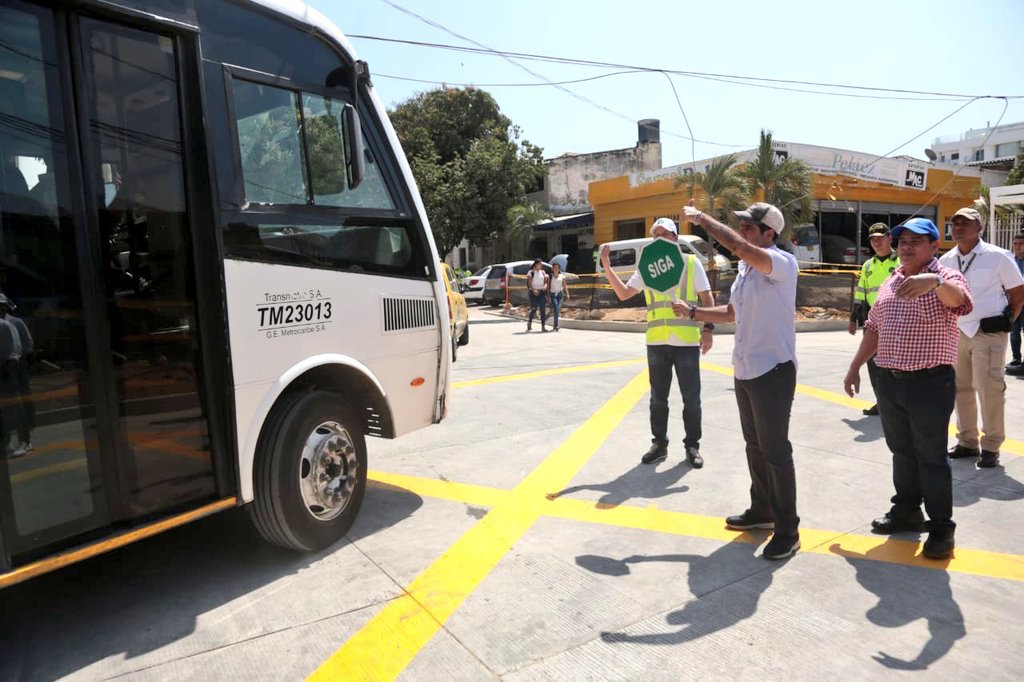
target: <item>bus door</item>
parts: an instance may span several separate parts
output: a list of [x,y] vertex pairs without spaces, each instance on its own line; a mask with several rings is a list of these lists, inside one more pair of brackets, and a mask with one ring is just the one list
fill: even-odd
[[[0,290],[14,308],[0,324],[0,524],[2,531],[0,566],[16,564],[88,534],[98,535],[138,520],[208,502],[216,493],[210,444],[196,308],[198,286],[193,257],[183,127],[180,42],[173,34],[73,15],[14,0],[0,7],[0,151],[1,163]],[[208,284],[209,295],[219,295],[219,287]]]

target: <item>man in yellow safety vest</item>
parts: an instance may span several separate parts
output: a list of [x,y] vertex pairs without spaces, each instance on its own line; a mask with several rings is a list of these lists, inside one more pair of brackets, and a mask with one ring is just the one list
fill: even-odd
[[[701,468],[704,463],[699,451],[701,433],[701,417],[699,355],[711,349],[714,325],[695,323],[677,316],[673,311],[672,304],[679,301],[711,306],[713,301],[706,273],[699,260],[693,255],[686,256],[684,270],[677,288],[666,295],[646,287],[638,271],[624,284],[609,263],[609,246],[605,244],[600,253],[600,259],[609,283],[620,300],[627,300],[643,291],[647,307],[647,324],[646,337],[649,379],[651,388],[650,417],[652,444],[640,461],[645,464],[655,464],[667,458],[668,442],[667,432],[669,411],[668,403],[673,371],[676,375],[683,401],[684,443],[686,458],[693,468]],[[655,237],[678,242],[678,232],[675,222],[668,218],[658,218],[649,231]]]
[[[890,229],[886,223],[878,222],[871,225],[868,230],[869,240],[875,255],[864,263],[861,269],[859,279],[854,292],[854,301],[849,324],[849,334],[854,335],[858,327],[863,327],[870,309],[874,304],[882,284],[900,264],[897,255],[893,250]],[[876,385],[878,371],[872,358],[867,363],[869,377],[873,391],[877,391]],[[879,414],[877,404],[863,410],[863,414],[871,416]]]

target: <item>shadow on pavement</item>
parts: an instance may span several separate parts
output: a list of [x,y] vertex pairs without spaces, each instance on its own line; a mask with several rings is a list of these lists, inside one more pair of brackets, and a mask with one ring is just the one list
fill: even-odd
[[930,637],[918,655],[913,660],[905,660],[881,651],[871,657],[878,663],[892,670],[924,670],[947,654],[956,642],[966,635],[963,615],[952,595],[949,574],[944,570],[897,565],[885,562],[893,551],[904,552],[909,544],[890,540],[864,554],[845,550],[836,544],[831,546],[832,553],[844,557],[855,570],[858,583],[878,598],[878,603],[866,612],[868,620],[878,626],[888,628],[901,628],[920,619],[926,620]]
[[[63,678],[107,658],[124,658],[126,671],[131,670],[130,660],[196,634],[198,641],[190,655],[235,642],[197,632],[198,619],[260,588],[297,573],[348,545],[345,540],[319,553],[304,554],[272,546],[259,537],[244,509],[232,509],[4,590],[0,597],[0,680],[34,680]],[[363,506],[348,539],[364,537],[403,520],[422,505],[422,498],[404,489],[376,486],[368,488]],[[257,633],[290,624],[260,623]],[[260,609],[248,604],[248,617],[260,619]],[[245,618],[229,612],[224,618]],[[217,631],[231,633],[231,624]],[[249,636],[244,633],[235,633],[240,641]]]
[[685,459],[671,467],[659,471],[650,465],[638,464],[615,479],[605,483],[582,484],[566,488],[558,492],[546,495],[547,499],[552,500],[562,496],[586,490],[598,491],[604,493],[595,505],[600,509],[611,509],[633,498],[654,499],[688,491],[688,485],[672,486],[679,481],[692,469]]
[[1024,499],[1024,483],[1009,475],[1001,464],[991,469],[980,470],[976,469],[974,458],[969,460],[953,460],[952,464],[954,475],[967,473],[973,476],[959,482],[954,477],[953,502],[955,507],[968,507],[984,499],[999,501],[1015,501]]
[[879,417],[875,416],[865,416],[858,419],[842,418],[842,421],[858,434],[852,439],[856,442],[863,443],[873,442],[884,438],[881,422]]
[[[620,632],[602,632],[601,640],[611,643],[636,643],[654,645],[674,645],[684,643],[729,628],[750,617],[755,613],[761,596],[772,583],[774,571],[787,562],[758,561],[757,568],[735,578],[724,585],[718,584],[708,589],[708,578],[732,571],[745,560],[747,570],[758,547],[745,541],[736,541],[725,545],[706,556],[689,554],[637,555],[619,559],[590,555],[577,556],[576,564],[592,572],[614,577],[629,575],[630,565],[647,562],[678,562],[690,564],[688,574],[690,592],[697,597],[666,616],[667,625],[681,627],[672,631],[640,634]],[[727,602],[723,607],[722,600],[703,598],[710,594],[715,594],[728,589]]]

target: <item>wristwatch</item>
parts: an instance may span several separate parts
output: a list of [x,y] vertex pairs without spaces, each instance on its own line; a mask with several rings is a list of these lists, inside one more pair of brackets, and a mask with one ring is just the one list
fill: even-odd
[[936,274],[936,278],[937,282],[935,288],[936,290],[942,287],[944,283],[944,280],[942,276],[938,274]]
[[689,303],[688,308],[689,314],[688,312],[689,320],[695,320],[695,314],[698,307],[695,303]]
[[703,325],[702,330],[713,332],[715,328],[714,324],[710,322],[705,322]]

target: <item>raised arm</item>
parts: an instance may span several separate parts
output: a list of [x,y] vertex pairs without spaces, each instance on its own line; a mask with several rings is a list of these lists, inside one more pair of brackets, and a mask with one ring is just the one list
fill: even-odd
[[744,261],[750,266],[765,274],[770,274],[772,270],[772,260],[768,250],[750,243],[734,230],[691,205],[682,208],[681,221],[701,226],[711,237],[720,242],[731,252]]
[[610,265],[610,258],[609,256],[610,248],[607,244],[602,247],[600,254],[600,260],[608,281],[616,295],[620,300],[624,301],[640,293],[641,290],[626,286],[614,271]]

